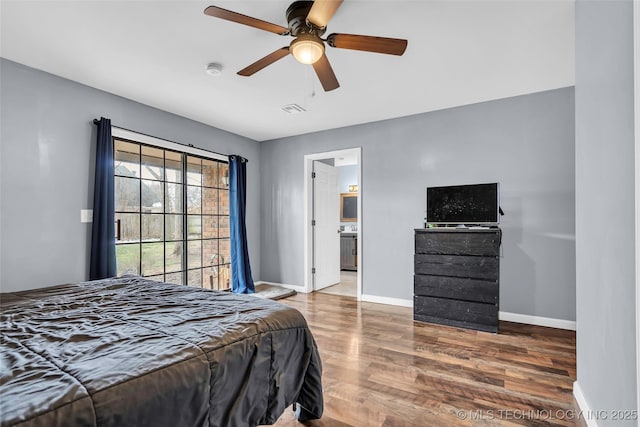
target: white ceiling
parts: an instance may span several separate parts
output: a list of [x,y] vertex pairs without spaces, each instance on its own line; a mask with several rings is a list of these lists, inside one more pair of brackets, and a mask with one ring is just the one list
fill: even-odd
[[[328,25],[327,35],[334,32],[405,38],[409,41],[405,55],[400,57],[326,47],[327,55],[342,87],[325,94],[310,66],[301,65],[290,55],[250,77],[239,77],[235,72],[288,43],[293,39],[204,15],[205,6],[214,5],[285,26],[285,12],[291,1],[163,1],[55,1],[0,1],[2,57],[222,129],[260,141],[426,112],[463,105],[574,85],[574,2],[566,0],[379,1],[346,0]],[[204,71],[210,61],[223,64],[223,75],[214,78]],[[286,114],[280,107],[294,102],[308,110],[300,114]]]

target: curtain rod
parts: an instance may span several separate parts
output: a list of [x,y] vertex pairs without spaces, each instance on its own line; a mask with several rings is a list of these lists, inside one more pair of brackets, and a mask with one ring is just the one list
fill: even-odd
[[[224,154],[220,153],[210,150],[196,147],[192,144],[186,144],[177,142],[147,134],[137,131],[112,125],[114,127],[127,131],[135,133],[146,136],[152,138],[161,139],[175,144],[193,148],[215,154],[220,156],[229,157],[229,155]],[[93,118],[93,124],[95,125],[99,124],[100,120]],[[248,160],[245,161],[248,162]]]

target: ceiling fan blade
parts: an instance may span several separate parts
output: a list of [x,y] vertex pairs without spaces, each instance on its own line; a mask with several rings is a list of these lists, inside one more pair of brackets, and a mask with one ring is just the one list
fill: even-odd
[[236,74],[243,76],[250,76],[289,54],[289,47],[288,46],[279,49],[271,53],[266,56],[243,69]]
[[330,91],[336,89],[340,86],[338,81],[325,53],[319,60],[312,64],[315,71],[325,91]]
[[204,11],[205,14],[211,16],[242,24],[267,31],[281,35],[285,35],[289,33],[289,29],[272,23],[238,13],[214,6],[209,6]]
[[327,37],[327,43],[332,47],[378,53],[397,55],[400,56],[405,52],[407,45],[407,40],[372,36],[345,34],[332,34]]
[[322,28],[326,27],[328,23],[344,0],[315,0],[307,16],[307,20],[318,27]]

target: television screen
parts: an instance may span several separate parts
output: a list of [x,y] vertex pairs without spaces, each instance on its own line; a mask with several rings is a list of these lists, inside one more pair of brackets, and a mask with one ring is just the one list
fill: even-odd
[[494,183],[450,186],[427,187],[427,222],[435,224],[463,224],[476,225],[499,224],[499,183]]

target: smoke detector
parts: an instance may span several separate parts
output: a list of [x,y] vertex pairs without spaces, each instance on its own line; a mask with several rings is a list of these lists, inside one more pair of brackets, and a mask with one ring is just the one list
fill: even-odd
[[206,68],[206,72],[211,75],[213,76],[217,76],[221,75],[222,71],[222,65],[217,63],[209,63]]

